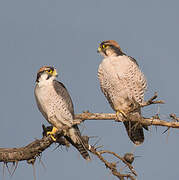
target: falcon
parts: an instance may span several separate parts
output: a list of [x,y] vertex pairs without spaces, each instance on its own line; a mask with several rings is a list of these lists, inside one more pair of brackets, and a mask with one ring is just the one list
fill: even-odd
[[60,82],[56,80],[57,74],[57,72],[55,68],[50,66],[45,66],[40,68],[37,74],[36,84],[34,93],[38,108],[47,121],[53,126],[52,132],[48,132],[51,136],[54,141],[56,140],[53,135],[59,130],[63,130],[64,136],[80,153],[84,159],[89,160],[90,160],[90,157],[87,151],[88,149],[86,143],[81,135],[80,131],[77,125],[73,125],[74,115],[74,110],[72,101],[70,96],[67,90],[64,85]]
[[[100,82],[100,86],[102,91],[107,99],[112,108],[116,113],[117,117],[122,116],[124,120],[124,124],[129,137],[134,144],[139,145],[144,142],[144,137],[143,126],[147,130],[149,129],[145,126],[140,125],[141,113],[141,106],[144,102],[144,93],[146,89],[147,84],[144,75],[141,71],[137,62],[135,59],[123,53],[119,45],[116,41],[112,40],[102,41],[98,47],[98,51],[104,58],[100,64],[98,70],[98,77]],[[135,122],[131,120],[136,120]]]

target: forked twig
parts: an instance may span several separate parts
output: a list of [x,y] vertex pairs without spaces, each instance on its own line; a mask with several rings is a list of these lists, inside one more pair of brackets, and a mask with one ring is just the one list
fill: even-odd
[[[137,175],[137,174],[134,169],[132,165],[126,161],[123,157],[121,157],[117,154],[113,152],[106,150],[97,151],[96,148],[92,147],[90,148],[90,152],[97,156],[99,160],[103,162],[105,164],[106,168],[110,169],[110,170],[114,176],[116,176],[118,179],[122,180],[127,179],[136,180],[136,178],[132,175],[138,176]],[[117,163],[115,162],[110,162],[105,159],[105,158],[101,155],[105,153],[110,154],[116,157],[116,158],[121,160],[129,169],[133,175],[130,174],[131,173],[126,174],[122,174],[121,172],[117,170]]]
[[166,103],[162,100],[158,100],[154,101],[158,96],[157,92],[155,92],[153,97],[152,97],[141,105],[141,107],[150,106],[148,105],[155,104],[162,104]]

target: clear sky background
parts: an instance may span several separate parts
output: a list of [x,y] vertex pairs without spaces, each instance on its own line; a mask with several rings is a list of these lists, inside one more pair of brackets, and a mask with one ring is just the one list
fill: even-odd
[[[166,101],[165,105],[155,105],[143,109],[143,115],[147,117],[159,112],[162,119],[168,119],[168,114],[173,113],[179,114],[179,94],[178,73],[179,61],[178,55],[179,49],[179,2],[175,0],[149,0],[138,0],[134,1],[128,0],[62,0],[0,0],[0,7],[0,112],[1,116],[0,137],[0,147],[19,147],[27,144],[37,138],[41,138],[41,124],[46,122],[37,108],[33,93],[35,84],[36,74],[39,68],[44,65],[51,65],[56,67],[59,73],[59,79],[66,85],[72,97],[76,113],[80,113],[85,110],[92,112],[113,112],[100,90],[97,75],[98,66],[102,58],[96,51],[100,41],[114,39],[119,43],[123,51],[137,60],[148,81],[148,89],[145,98],[149,98],[157,91],[160,98]],[[171,129],[167,141],[167,134],[161,135],[166,128],[158,127],[152,127],[149,132],[145,132],[145,142],[135,150],[135,155],[139,156],[134,163],[139,180],[149,180],[153,179],[162,180],[178,180],[179,174],[178,160],[179,142],[178,138],[179,130]],[[61,179],[66,180],[76,179],[81,180],[112,180],[116,179],[97,158],[92,155],[92,161],[87,163],[72,146],[68,151],[64,148],[53,151],[56,145],[53,145],[43,153],[42,158],[45,168],[37,161],[35,165],[36,169],[37,180]],[[111,121],[89,121],[82,124],[83,133],[92,136],[98,136],[102,139],[98,143],[104,145],[104,149],[113,151],[121,155],[133,149],[133,145],[129,139],[122,124]],[[9,176],[7,170],[4,179],[18,180],[22,179],[33,180],[33,174],[32,167],[25,162],[20,162],[13,177]],[[0,168],[0,179],[2,179],[3,168]]]

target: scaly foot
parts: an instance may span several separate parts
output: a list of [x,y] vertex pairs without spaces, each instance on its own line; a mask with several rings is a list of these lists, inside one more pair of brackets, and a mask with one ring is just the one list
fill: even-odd
[[55,127],[53,127],[52,131],[47,132],[47,135],[51,135],[50,136],[54,142],[55,140],[56,142],[56,137],[55,139],[54,134],[59,130]]
[[117,110],[116,113],[117,118],[121,117],[120,116],[119,114],[122,114],[123,116],[123,117],[127,118],[127,117],[126,113],[122,110]]

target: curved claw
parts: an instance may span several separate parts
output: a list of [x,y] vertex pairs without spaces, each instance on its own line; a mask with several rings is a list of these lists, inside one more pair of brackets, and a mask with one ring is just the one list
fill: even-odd
[[116,113],[117,119],[119,116],[119,114],[122,114],[123,117],[127,118],[127,117],[126,113],[122,110],[117,110]]
[[55,140],[56,142],[56,137],[55,139],[54,134],[59,130],[55,127],[53,127],[52,131],[48,131],[47,134],[47,135],[51,135],[50,136],[54,142]]

